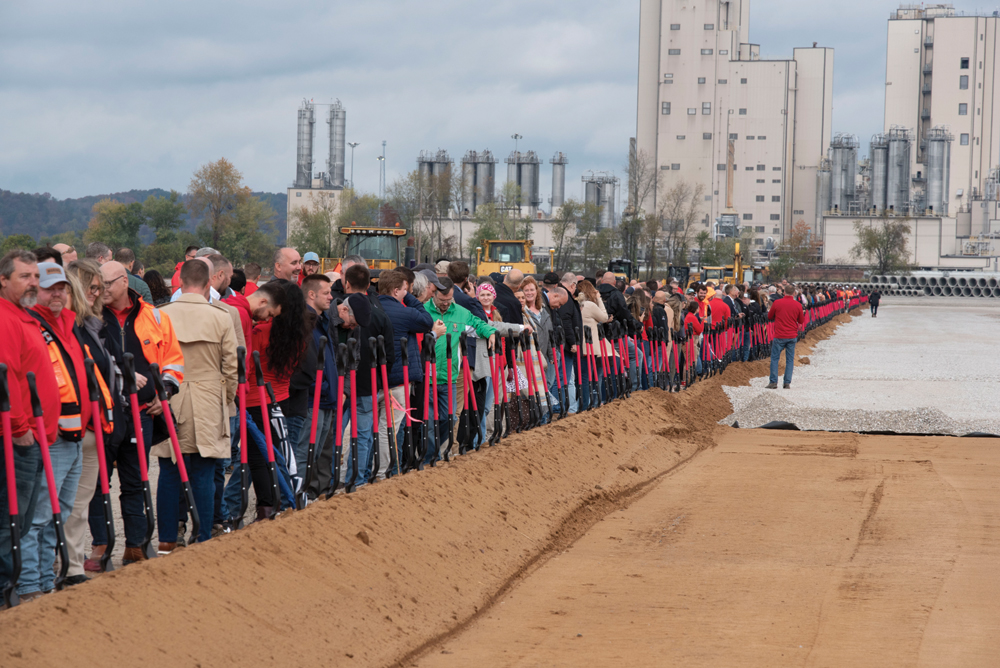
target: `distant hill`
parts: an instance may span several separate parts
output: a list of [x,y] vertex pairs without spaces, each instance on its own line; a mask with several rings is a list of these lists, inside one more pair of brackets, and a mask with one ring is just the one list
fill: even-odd
[[[0,232],[4,237],[16,234],[27,234],[36,239],[70,231],[84,231],[90,221],[92,206],[102,199],[109,198],[123,203],[142,202],[150,196],[168,196],[170,191],[161,189],[135,190],[124,192],[59,200],[46,193],[40,194],[16,193],[0,189]],[[282,236],[286,226],[287,194],[255,192],[253,194],[271,205],[276,214],[275,223]],[[184,229],[194,232],[197,223],[186,215]],[[182,200],[187,201],[187,194],[181,194]]]

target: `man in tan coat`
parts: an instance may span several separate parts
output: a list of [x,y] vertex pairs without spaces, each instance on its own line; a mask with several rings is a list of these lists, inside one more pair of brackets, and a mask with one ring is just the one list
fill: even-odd
[[[229,407],[237,391],[236,332],[229,314],[225,309],[209,302],[209,270],[207,264],[197,259],[185,262],[181,269],[181,296],[174,302],[162,308],[170,315],[185,361],[185,376],[179,392],[171,398],[170,405],[201,525],[198,541],[210,539],[213,517],[217,460],[227,458],[230,452],[230,432]],[[156,444],[150,454],[159,457],[160,470],[157,499],[160,553],[168,553],[176,547],[177,539],[179,501],[182,497],[180,476],[170,441]]]

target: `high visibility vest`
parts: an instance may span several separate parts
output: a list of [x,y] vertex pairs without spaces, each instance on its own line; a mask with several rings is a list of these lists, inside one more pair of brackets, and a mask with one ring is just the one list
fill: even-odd
[[60,394],[61,410],[58,425],[59,434],[66,440],[77,442],[82,438],[84,430],[81,413],[78,388],[78,381],[72,366],[65,363],[64,350],[54,335],[49,331],[48,327],[42,327],[41,332],[46,345],[55,375]]
[[[101,395],[99,402],[101,410],[101,422],[103,430],[107,435],[113,433],[113,413],[114,405],[112,400],[110,391],[102,375],[95,367],[95,376],[97,380]],[[93,359],[88,345],[83,344],[86,357]],[[88,425],[88,427],[92,429],[92,425]]]

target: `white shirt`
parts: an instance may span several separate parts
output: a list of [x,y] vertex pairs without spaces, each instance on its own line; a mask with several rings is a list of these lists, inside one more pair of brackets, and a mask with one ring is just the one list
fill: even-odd
[[[221,296],[214,288],[210,286],[210,294],[212,302],[216,302],[221,300]],[[181,295],[181,289],[177,289],[171,296],[170,302],[172,303],[176,301]]]

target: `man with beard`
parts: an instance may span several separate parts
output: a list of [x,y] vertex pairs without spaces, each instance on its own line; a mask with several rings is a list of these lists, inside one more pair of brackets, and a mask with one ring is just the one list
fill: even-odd
[[[38,322],[25,310],[36,304],[39,282],[39,273],[35,256],[27,251],[16,250],[5,255],[0,261],[0,342],[0,362],[8,367],[7,381],[11,412],[11,430],[21,535],[25,535],[32,523],[41,482],[42,465],[26,376],[28,372],[34,372],[44,412],[45,429],[51,443],[57,437],[60,408],[59,391],[52,364]],[[12,547],[8,500],[8,484],[6,467],[0,466],[0,585],[5,587],[12,574]]]

